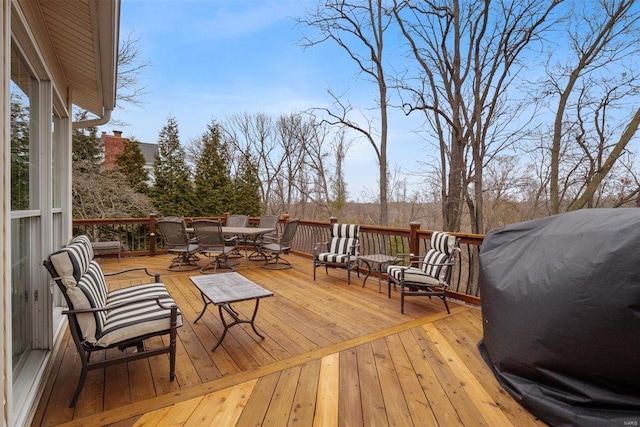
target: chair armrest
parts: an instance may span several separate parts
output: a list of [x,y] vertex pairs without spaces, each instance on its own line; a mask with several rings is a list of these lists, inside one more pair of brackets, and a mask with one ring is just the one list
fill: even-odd
[[110,273],[104,273],[105,278],[106,277],[113,276],[120,274],[122,274],[134,271],[143,271],[145,272],[147,276],[154,277],[154,279],[156,283],[160,283],[160,274],[156,273],[150,273],[147,269],[146,267],[135,267],[119,271]]
[[260,235],[256,241],[262,244],[267,243],[276,243],[280,241],[282,236],[278,235],[277,236],[271,235]]
[[155,301],[158,306],[163,309],[171,309],[173,306],[166,306],[160,303],[160,296],[150,296],[146,297],[138,298],[112,305],[108,306],[92,308],[79,309],[69,310],[65,310],[61,313],[67,315],[72,315],[86,313],[93,313],[112,310],[118,308],[124,307],[138,303],[148,301]]
[[411,264],[412,266],[416,265],[419,269],[422,266],[453,266],[454,262],[453,261],[449,261],[442,263],[427,262],[421,261],[412,261]]

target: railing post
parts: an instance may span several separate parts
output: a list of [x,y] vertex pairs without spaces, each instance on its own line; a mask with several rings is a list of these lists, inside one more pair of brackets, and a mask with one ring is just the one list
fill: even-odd
[[226,226],[228,219],[228,218],[230,214],[229,212],[225,212],[223,215],[224,219],[224,223]]
[[336,224],[337,222],[337,217],[336,217],[333,216],[329,218],[331,224]]
[[150,256],[155,256],[156,244],[156,215],[154,214],[150,214],[149,216],[150,234]]
[[418,258],[420,254],[420,247],[417,232],[421,224],[415,221],[409,223],[410,228],[409,243],[410,253],[414,254]]

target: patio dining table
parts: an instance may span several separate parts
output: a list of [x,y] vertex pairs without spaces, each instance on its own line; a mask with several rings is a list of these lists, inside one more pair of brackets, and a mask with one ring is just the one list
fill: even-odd
[[[231,227],[223,226],[222,230],[225,235],[243,236],[245,241],[247,237],[254,237],[255,240],[260,236],[277,230],[274,228],[269,228],[247,227]],[[245,247],[245,257],[247,260],[247,265],[249,265],[249,259],[246,244]]]

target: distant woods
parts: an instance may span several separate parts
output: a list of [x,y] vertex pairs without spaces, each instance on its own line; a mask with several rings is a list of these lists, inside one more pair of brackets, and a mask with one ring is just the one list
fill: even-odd
[[[74,130],[74,217],[89,217],[165,215],[209,216],[229,212],[255,215],[288,213],[299,218],[324,220],[333,215],[342,221],[402,226],[416,220],[424,228],[480,233],[510,223],[582,208],[640,206],[637,129],[640,125],[640,82],[637,65],[640,54],[639,7],[631,0],[601,0],[593,3],[580,0],[499,0],[488,2],[453,0],[447,1],[324,1],[297,22],[306,33],[300,43],[309,49],[319,44],[332,44],[353,63],[341,82],[331,82],[329,105],[289,114],[233,113],[223,118],[212,118],[199,137],[181,141],[178,122],[169,116],[156,141],[159,149],[151,181],[144,176],[134,140],[115,171],[101,170],[101,149],[95,129]],[[351,194],[347,177],[350,150],[356,141],[364,139],[377,156],[371,194]],[[28,121],[17,99],[12,105],[12,174],[22,177],[28,157]],[[423,151],[410,153],[397,138],[387,116],[393,111],[422,119],[415,135],[424,142]],[[357,75],[358,84],[371,82],[371,96],[359,103],[353,93],[335,87]],[[406,163],[389,164],[388,152],[420,162],[417,170],[409,170]],[[12,189],[12,205],[21,206],[29,203],[19,185]],[[143,67],[131,66],[128,85],[134,86]],[[135,40],[128,45],[127,64],[136,64]],[[124,93],[135,101],[136,89]],[[11,182],[28,183],[28,176]]]

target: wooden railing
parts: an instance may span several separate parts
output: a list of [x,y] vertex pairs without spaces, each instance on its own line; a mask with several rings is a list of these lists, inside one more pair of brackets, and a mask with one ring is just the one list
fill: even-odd
[[[152,256],[165,253],[162,240],[156,233],[156,216],[146,218],[104,219],[74,219],[73,224],[73,235],[87,234],[92,241],[120,240],[123,248],[122,256]],[[432,230],[422,230],[419,223],[410,223],[408,228],[361,225],[360,232],[360,254],[370,254],[379,253],[393,255],[403,253],[410,253],[418,257],[427,251]],[[478,284],[479,264],[478,255],[484,236],[464,233],[452,233],[460,238],[461,246],[461,253],[457,260],[450,291],[450,296],[478,305],[480,296]],[[314,246],[329,239],[329,225],[338,221],[332,217],[329,222],[322,221],[300,220],[293,245],[295,254],[312,258]],[[281,218],[279,226],[281,232],[287,219],[286,215]],[[249,219],[249,225],[257,225],[259,217]],[[226,215],[212,219],[226,220]],[[195,218],[185,218],[188,223]]]

